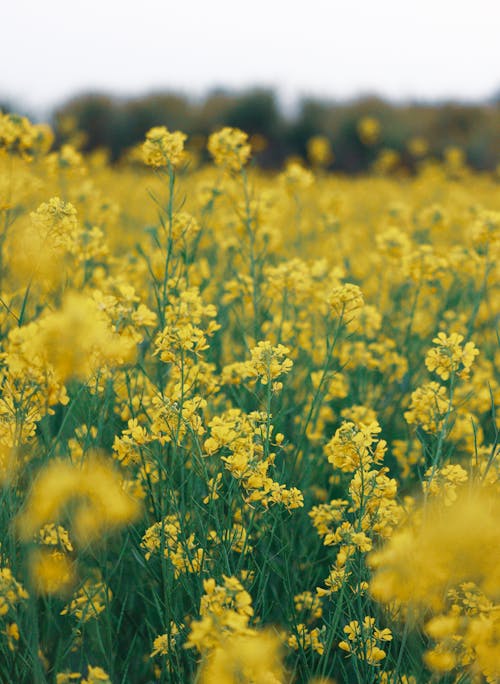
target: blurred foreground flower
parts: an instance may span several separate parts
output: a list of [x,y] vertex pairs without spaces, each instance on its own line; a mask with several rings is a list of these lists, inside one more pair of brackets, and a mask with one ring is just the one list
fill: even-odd
[[497,488],[476,485],[462,488],[454,503],[439,498],[414,513],[411,523],[396,533],[385,547],[371,555],[370,560],[375,572],[371,584],[371,594],[382,602],[434,611],[435,617],[426,624],[426,632],[439,643],[425,655],[427,665],[436,672],[448,672],[459,666],[467,666],[475,673],[480,672],[492,681],[498,681],[500,675],[500,529],[498,522],[500,515],[500,501]]
[[81,464],[74,464],[68,461],[54,460],[43,469],[35,481],[23,510],[17,520],[17,528],[21,539],[26,542],[31,540],[34,534],[46,523],[56,521],[66,512],[67,505],[74,502],[71,518],[72,522],[71,530],[74,537],[79,544],[85,544],[101,538],[106,532],[118,529],[136,520],[140,512],[140,505],[124,491],[123,484],[117,471],[98,454],[92,454]]

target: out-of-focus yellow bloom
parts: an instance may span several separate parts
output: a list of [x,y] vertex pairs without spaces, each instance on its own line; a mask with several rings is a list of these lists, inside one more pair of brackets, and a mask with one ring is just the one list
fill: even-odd
[[9,151],[18,151],[26,160],[31,160],[31,154],[39,152],[47,152],[51,147],[54,137],[53,133],[49,126],[45,124],[33,124],[25,117],[14,114],[4,114],[0,111],[0,148],[5,148]]
[[71,518],[71,530],[74,537],[81,545],[97,540],[109,531],[115,530],[134,521],[140,513],[140,505],[124,491],[120,477],[113,467],[99,455],[92,454],[87,456],[82,464],[76,464],[56,459],[43,468],[36,479],[24,507],[17,520],[17,528],[22,541],[29,541],[45,523],[57,520],[64,512],[67,506],[72,500],[76,503]]
[[33,352],[46,359],[57,372],[59,378],[64,381],[74,376],[84,380],[89,379],[93,372],[106,365],[121,365],[134,359],[135,339],[117,333],[97,300],[70,291],[66,296],[60,310],[49,313],[40,319],[37,330],[31,340],[30,345]]
[[431,502],[418,513],[413,515],[414,522],[397,532],[383,549],[372,554],[371,563],[376,570],[371,585],[371,592],[378,599],[385,602],[396,600],[402,603],[428,606],[434,609],[440,609],[444,605],[446,589],[472,578],[486,595],[495,600],[500,600],[500,530],[497,524],[500,507],[498,497],[494,490],[477,486],[464,489],[453,504],[444,507],[442,501]]
[[298,161],[288,161],[284,170],[279,177],[286,190],[292,195],[298,191],[305,190],[314,184],[314,175]]
[[421,137],[412,137],[408,142],[407,146],[409,151],[413,156],[418,158],[423,157],[428,153],[429,147],[429,143],[425,138]]
[[307,141],[307,153],[309,161],[313,166],[322,167],[326,167],[333,162],[334,157],[330,142],[328,138],[324,136],[314,136]]
[[251,154],[251,148],[249,143],[247,134],[236,128],[224,127],[224,128],[210,135],[207,147],[217,166],[223,167],[233,172],[239,171],[247,162]]
[[33,585],[37,593],[42,594],[49,594],[62,595],[66,594],[76,581],[76,575],[74,562],[63,553],[56,550],[39,549],[32,552],[30,558],[30,571]]
[[369,116],[365,116],[359,121],[357,129],[359,137],[364,144],[370,146],[374,144],[379,140],[381,129],[380,122],[376,118]]
[[223,639],[219,647],[209,654],[203,664],[199,675],[201,684],[234,684],[238,682],[242,684],[284,684],[284,670],[281,660],[281,645],[278,637],[270,632],[253,632],[247,635],[234,634]]
[[155,168],[159,168],[169,166],[174,168],[180,164],[184,158],[184,143],[187,138],[185,134],[179,131],[171,132],[164,126],[159,126],[150,129],[146,135],[146,140],[143,144],[142,149],[143,159],[144,163]]

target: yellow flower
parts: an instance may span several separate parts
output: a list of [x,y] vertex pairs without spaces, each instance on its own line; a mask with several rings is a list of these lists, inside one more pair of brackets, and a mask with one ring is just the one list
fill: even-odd
[[284,673],[281,658],[280,640],[270,632],[259,632],[253,631],[248,634],[241,635],[237,634],[228,636],[221,643],[206,659],[202,665],[199,677],[200,684],[233,684],[237,682],[244,684],[282,684]]
[[75,465],[68,461],[54,460],[42,469],[34,483],[24,507],[17,519],[17,528],[22,541],[29,541],[43,525],[58,518],[72,500],[77,502],[72,514],[72,531],[75,538],[79,543],[84,544],[100,539],[107,532],[117,529],[134,521],[140,513],[140,505],[124,491],[122,483],[117,471],[98,454],[90,454],[81,465]]
[[251,153],[251,148],[247,141],[248,137],[246,133],[236,128],[224,127],[224,128],[210,135],[208,143],[208,150],[212,156],[216,165],[227,169],[234,172],[239,171],[247,162]]
[[393,640],[391,631],[387,628],[380,630],[375,626],[375,618],[366,616],[361,624],[356,620],[352,621],[344,627],[344,631],[347,637],[347,641],[344,640],[339,643],[339,648],[373,666],[378,666],[382,660],[386,657],[386,653],[380,646],[385,642]]
[[307,143],[307,152],[309,160],[313,166],[324,167],[328,166],[333,160],[334,156],[331,147],[329,139],[324,136],[318,135],[309,139]]
[[102,668],[98,667],[94,667],[89,665],[88,670],[88,674],[86,679],[82,680],[82,684],[111,684],[111,681],[108,675]]
[[60,551],[54,550],[41,549],[32,552],[30,559],[30,570],[33,584],[37,593],[51,595],[64,595],[69,590],[76,580],[76,576],[74,564],[69,558]]
[[[170,632],[157,636],[154,640],[153,645],[153,649],[150,655],[150,659],[156,656],[163,656],[167,655],[176,647],[178,638],[180,633],[179,628],[174,622],[170,622]],[[181,629],[184,625],[180,625]]]
[[373,117],[367,116],[361,119],[358,124],[358,133],[361,140],[364,144],[370,146],[376,143],[379,139],[381,128],[379,121]]
[[146,140],[142,147],[143,159],[144,163],[155,168],[159,168],[169,166],[174,168],[180,164],[184,158],[184,143],[187,137],[184,133],[178,131],[170,132],[165,126],[160,126],[150,129],[146,135]]
[[457,372],[462,377],[467,377],[475,358],[479,353],[473,342],[468,342],[463,345],[464,336],[457,333],[452,333],[448,335],[441,331],[433,341],[436,346],[430,349],[427,354],[425,362],[427,367],[430,372],[435,372],[444,380],[448,380],[451,373]]
[[103,582],[87,579],[73,597],[69,604],[61,611],[61,615],[66,615],[71,614],[80,622],[87,622],[96,618],[107,609],[112,598],[111,590]]

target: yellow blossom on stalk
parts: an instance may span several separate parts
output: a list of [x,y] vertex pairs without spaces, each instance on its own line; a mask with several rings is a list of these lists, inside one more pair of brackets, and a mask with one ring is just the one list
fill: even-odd
[[309,649],[309,648],[320,655],[323,655],[325,648],[324,641],[326,634],[326,627],[309,629],[305,624],[299,623],[296,627],[296,634],[291,634],[287,640],[287,645],[296,650],[300,648],[304,650]]
[[77,213],[75,208],[71,203],[63,201],[58,197],[53,197],[47,202],[40,205],[37,210],[30,215],[32,224],[38,233],[44,246],[52,246],[56,248],[72,249],[75,245],[78,229]]
[[224,128],[210,135],[207,146],[209,151],[213,158],[216,165],[227,169],[234,172],[239,171],[247,162],[251,153],[251,147],[248,142],[248,135],[239,129],[228,127]]
[[444,380],[448,380],[452,373],[456,373],[461,377],[467,377],[475,358],[479,353],[473,342],[468,342],[463,345],[464,336],[457,333],[452,333],[449,335],[441,331],[433,341],[436,346],[429,350],[425,360],[426,366],[430,372],[435,372]]
[[184,158],[184,143],[187,137],[184,133],[178,131],[170,132],[165,126],[158,126],[150,129],[146,135],[146,140],[143,144],[142,149],[144,163],[155,168],[159,168],[168,166],[175,168]]
[[356,284],[346,283],[336,287],[330,293],[328,297],[328,303],[331,307],[337,316],[341,316],[348,321],[356,316],[362,308],[364,304],[364,299],[361,290]]
[[386,657],[386,653],[381,647],[384,643],[392,640],[392,632],[387,628],[380,630],[375,625],[375,618],[366,616],[361,624],[356,620],[350,622],[344,629],[347,639],[340,642],[339,647],[343,650],[359,659],[364,661],[373,666],[378,666],[382,660]]
[[[173,622],[171,622],[169,632],[160,635],[155,638],[153,644],[153,649],[149,658],[153,658],[157,656],[165,656],[169,654],[176,648],[180,632],[179,627]],[[180,625],[181,630],[184,625]]]
[[293,362],[288,356],[290,349],[280,344],[273,347],[269,341],[260,341],[257,346],[251,349],[251,360],[249,363],[249,369],[252,376],[259,379],[263,385],[272,384],[273,390],[278,391],[282,388],[282,383],[274,382],[280,375],[289,373],[293,366]]
[[87,622],[96,618],[107,609],[112,598],[112,593],[108,586],[98,579],[87,579],[76,592],[67,606],[61,611],[61,615],[71,615],[76,618],[79,622]]
[[22,585],[22,584],[17,581],[12,573],[11,569],[7,567],[0,568],[0,619],[4,616],[19,603],[28,599],[29,595]]
[[181,211],[175,213],[172,218],[172,223],[170,229],[169,237],[175,241],[183,239],[186,240],[195,236],[200,232],[201,228],[195,217],[187,212]]
[[437,469],[430,468],[425,473],[425,479],[423,483],[423,491],[433,496],[440,496],[445,506],[450,506],[456,501],[461,487],[468,481],[468,474],[466,470],[458,464],[449,464]]
[[201,570],[203,558],[203,549],[197,545],[194,534],[186,534],[185,527],[176,515],[172,514],[166,516],[161,523],[157,522],[146,530],[141,542],[141,546],[145,551],[145,557],[148,561],[153,555],[162,553],[172,563],[176,577],[184,573],[197,573]]
[[185,647],[190,648],[194,647],[201,653],[208,652],[220,646],[226,637],[233,634],[247,635],[252,633],[249,627],[249,620],[254,614],[251,597],[236,577],[223,576],[223,584],[218,586],[212,578],[203,581],[204,593],[201,600],[200,609],[201,619],[192,623],[188,640]]
[[7,639],[7,644],[10,651],[14,652],[17,648],[20,637],[19,629],[17,623],[13,622],[6,625],[5,630],[2,630],[0,633],[5,635]]
[[15,144],[19,144],[22,149],[30,146],[32,137],[32,126],[27,118],[13,114],[4,114],[0,112],[0,146],[8,149],[12,148]]
[[52,523],[48,523],[42,527],[37,536],[37,539],[44,545],[51,547],[58,547],[63,550],[69,552],[74,551],[73,546],[70,540],[68,531],[61,525],[56,525]]
[[163,362],[178,364],[181,358],[184,365],[192,362],[186,353],[200,358],[202,352],[209,348],[209,339],[221,326],[214,319],[217,315],[217,308],[213,305],[204,303],[197,287],[191,287],[181,292],[178,296],[172,296],[165,311],[166,327],[159,332],[155,340],[155,352]]
[[[223,448],[228,454],[221,457],[226,469],[240,482],[246,494],[246,501],[251,505],[258,502],[265,507],[280,502],[289,510],[303,506],[303,495],[297,488],[289,489],[275,481],[267,474],[273,464],[275,456],[274,452],[265,453],[265,443],[271,438],[274,428],[268,423],[267,414],[255,411],[247,415],[236,409],[231,409],[220,417],[215,417],[209,424],[211,435],[203,442],[206,453],[211,455]],[[283,437],[278,432],[275,447],[282,443]]]
[[431,433],[435,433],[439,431],[443,423],[444,418],[451,409],[450,403],[447,397],[447,393],[446,388],[435,382],[430,382],[416,389],[411,395],[410,405],[408,410],[404,414],[406,422],[411,425],[421,425],[424,430]]
[[[352,472],[358,468],[367,468],[371,465],[379,463],[383,460],[387,447],[385,440],[377,440],[376,436],[381,430],[379,424],[375,421],[366,425],[362,423],[358,425],[348,421],[344,421],[341,426],[336,430],[335,434],[325,447],[325,452],[330,463],[344,472]],[[371,446],[376,443],[375,447]]]
[[67,282],[75,259],[79,259],[79,249],[86,232],[80,225],[75,208],[70,202],[66,202],[57,197],[53,197],[47,202],[42,203],[36,211],[31,212],[29,219],[21,222],[16,227],[16,231],[9,231],[6,242],[13,281],[18,282],[20,287],[26,288],[27,282],[33,282],[46,291],[53,291]]
[[308,591],[306,591],[294,596],[294,601],[295,609],[299,614],[303,612],[310,613],[312,619],[316,619],[321,617],[323,612],[321,599],[316,595]]

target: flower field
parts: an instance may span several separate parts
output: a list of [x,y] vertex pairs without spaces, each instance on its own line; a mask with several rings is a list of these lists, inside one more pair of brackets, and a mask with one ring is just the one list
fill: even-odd
[[[215,684],[395,684],[500,682],[500,335],[500,198],[498,174],[471,172],[458,148],[449,150],[443,161],[422,157],[416,174],[408,174],[389,150],[381,154],[369,175],[350,177],[324,171],[333,154],[324,138],[310,140],[308,164],[292,158],[280,172],[258,170],[247,135],[229,127],[211,134],[205,156],[184,134],[157,127],[118,164],[110,165],[104,152],[81,155],[76,139],[53,149],[51,129],[14,115],[0,115],[0,682],[8,684],[148,684],[153,682]],[[376,121],[366,119],[358,129],[365,145],[378,134]]]

